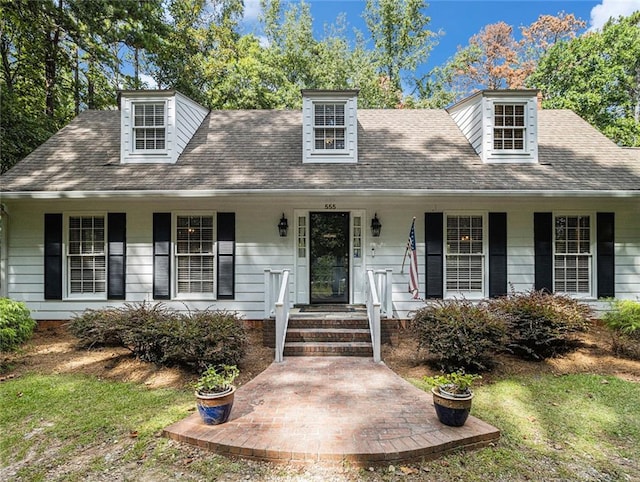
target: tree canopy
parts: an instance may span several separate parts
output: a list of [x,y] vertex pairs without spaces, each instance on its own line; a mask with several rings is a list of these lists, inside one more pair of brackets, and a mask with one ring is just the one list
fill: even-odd
[[300,89],[359,89],[359,106],[369,108],[443,107],[479,88],[518,88],[529,86],[542,89],[547,107],[567,107],[575,110],[620,144],[637,145],[640,110],[640,61],[639,14],[609,22],[602,31],[577,36],[586,24],[571,14],[546,15],[520,30],[520,40],[515,38],[513,27],[503,22],[483,27],[448,63],[434,67],[428,75],[417,80],[416,71],[423,71],[441,32],[432,32],[425,0],[367,0],[363,16],[367,31],[352,30],[343,14],[317,34],[309,3],[261,0],[260,31],[264,36],[242,32],[244,0],[0,0],[0,172],[4,172],[84,109],[116,108],[117,90],[150,87],[149,78],[160,88],[174,88],[211,109],[300,108]]

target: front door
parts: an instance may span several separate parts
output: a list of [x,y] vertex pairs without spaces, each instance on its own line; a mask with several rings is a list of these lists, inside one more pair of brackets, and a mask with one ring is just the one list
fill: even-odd
[[349,212],[311,212],[310,217],[310,304],[335,303],[349,303]]

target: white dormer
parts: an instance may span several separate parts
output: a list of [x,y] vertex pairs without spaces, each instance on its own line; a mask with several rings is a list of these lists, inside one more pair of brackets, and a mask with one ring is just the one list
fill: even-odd
[[475,94],[447,109],[453,119],[479,155],[484,163],[538,163],[537,120],[537,90],[485,90]]
[[358,148],[357,141],[357,90],[336,91],[332,90],[302,90],[303,102],[302,112],[303,120],[303,163],[357,163]]
[[149,90],[147,91],[121,91],[120,96],[121,124],[121,163],[175,163],[182,152],[208,113],[207,109],[176,91],[170,90]]

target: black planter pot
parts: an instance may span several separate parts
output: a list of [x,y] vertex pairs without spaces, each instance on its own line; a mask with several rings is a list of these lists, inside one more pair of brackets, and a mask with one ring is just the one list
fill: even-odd
[[473,394],[471,393],[467,396],[463,397],[457,396],[454,397],[441,393],[436,386],[432,390],[434,404],[437,416],[441,423],[449,426],[460,427],[465,423],[469,415],[472,403]]

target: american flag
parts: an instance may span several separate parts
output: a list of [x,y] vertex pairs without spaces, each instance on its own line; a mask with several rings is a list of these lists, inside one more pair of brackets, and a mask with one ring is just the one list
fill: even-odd
[[413,294],[413,299],[419,299],[419,291],[418,270],[416,246],[415,231],[415,219],[414,217],[411,227],[407,246],[407,250],[410,255],[409,284],[409,292]]

